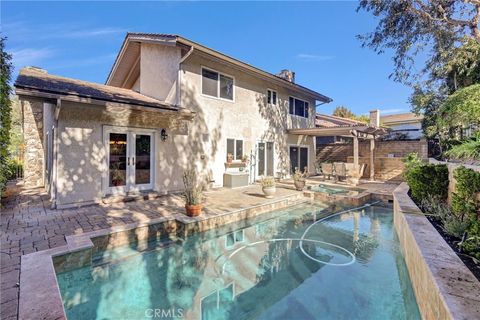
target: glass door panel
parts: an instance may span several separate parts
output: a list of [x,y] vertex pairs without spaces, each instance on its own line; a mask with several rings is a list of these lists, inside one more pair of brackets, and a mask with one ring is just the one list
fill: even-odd
[[258,176],[262,176],[265,175],[265,151],[266,153],[265,143],[261,142],[259,143],[258,144]]
[[266,158],[267,174],[269,176],[273,176],[274,174],[274,168],[273,170],[274,164],[274,157],[273,142],[267,142],[267,160]]
[[290,157],[290,172],[292,175],[295,171],[295,168],[297,168],[299,164],[299,153],[298,149],[300,148],[293,146],[291,146],[289,151]]
[[135,177],[134,184],[151,184],[151,154],[152,156],[151,147],[151,135],[136,134],[135,141],[135,157],[133,161],[135,165]]
[[302,173],[303,172],[306,170],[308,171],[308,148],[301,147],[300,150],[300,162],[299,169]]
[[122,187],[126,186],[127,180],[127,133],[109,133],[109,187]]

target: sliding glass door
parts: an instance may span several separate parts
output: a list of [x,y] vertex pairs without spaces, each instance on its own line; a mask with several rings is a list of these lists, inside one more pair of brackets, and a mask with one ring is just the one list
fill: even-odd
[[266,176],[274,176],[274,142],[259,142],[257,145],[257,177]]
[[290,174],[294,173],[296,168],[302,172],[306,170],[308,170],[308,149],[307,147],[295,146],[290,146],[289,150],[290,160]]
[[153,173],[154,151],[154,132],[146,130],[108,127],[104,130],[106,142],[108,170],[105,194],[112,194],[153,189],[153,181],[154,177]]

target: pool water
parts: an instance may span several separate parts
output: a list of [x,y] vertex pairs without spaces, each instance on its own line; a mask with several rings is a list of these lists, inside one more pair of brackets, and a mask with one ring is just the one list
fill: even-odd
[[322,205],[301,204],[269,214],[268,219],[228,225],[206,233],[200,233],[181,239],[154,244],[146,252],[136,252],[134,244],[96,256],[97,264],[57,275],[68,319],[180,319],[421,319],[393,225],[391,208],[373,206],[325,217],[329,209]]
[[365,189],[355,188],[345,188],[336,186],[332,186],[321,184],[320,185],[311,187],[310,190],[316,192],[326,193],[330,195],[348,195],[353,196],[357,195],[362,192],[366,190]]

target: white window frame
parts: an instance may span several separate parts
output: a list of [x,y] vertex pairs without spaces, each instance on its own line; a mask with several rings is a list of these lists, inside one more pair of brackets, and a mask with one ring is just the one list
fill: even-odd
[[[267,89],[267,105],[276,106],[278,105],[278,92],[275,90],[268,88]],[[268,96],[269,92],[271,95],[271,101],[273,101],[273,93],[275,93],[276,99],[275,103],[272,102],[268,103]]]
[[[245,241],[245,236],[244,229],[240,229],[242,230],[237,230],[226,234],[225,237],[225,248],[229,249],[235,247],[236,244],[239,243],[244,243]],[[227,243],[228,237],[230,235],[233,234],[234,238],[234,242],[232,245],[228,245]],[[242,239],[241,241],[237,241],[236,237],[236,233],[241,231],[242,235]]]
[[[103,196],[119,194],[125,194],[129,192],[148,190],[155,190],[156,186],[155,176],[156,178],[156,155],[157,147],[156,143],[158,130],[151,128],[143,128],[124,126],[119,126],[103,125],[102,131],[104,146],[106,153],[104,164],[106,169],[102,174],[102,184]],[[132,137],[137,134],[142,134],[151,135],[152,140],[151,143],[152,148],[151,153],[150,184],[130,184],[127,182],[125,186],[119,187],[109,187],[109,167],[110,155],[108,151],[109,135],[111,133],[120,133]],[[132,147],[127,144],[127,156],[131,156],[130,154],[132,150],[129,149]],[[129,179],[132,177],[128,171],[127,168],[127,178]]]
[[[204,66],[201,66],[200,79],[200,89],[201,96],[214,99],[230,102],[235,102],[235,95],[236,91],[235,86],[236,81],[234,76],[221,72],[218,71],[212,68]],[[203,71],[204,69],[218,74],[217,89],[218,96],[214,96],[206,94],[203,93]],[[232,91],[233,89],[232,96],[232,100],[220,97],[220,75],[226,76],[227,77],[232,78],[233,82]]]
[[[276,159],[275,154],[276,150],[275,145],[275,141],[271,140],[257,140],[256,143],[257,148],[257,152],[255,156],[256,157],[255,170],[255,179],[260,179],[261,175],[260,177],[258,170],[259,170],[258,160],[260,151],[258,147],[259,143],[264,143],[266,148],[267,147],[267,143],[272,143],[273,161],[273,165],[272,163],[273,169],[273,177],[277,176],[275,170]],[[265,169],[267,172],[267,158],[266,149],[265,151],[265,161],[264,166],[265,164]]]
[[[299,117],[305,119],[309,119],[311,115],[310,107],[311,103],[308,101],[301,98],[295,97],[297,96],[289,95],[289,111],[288,111],[290,116],[294,116]],[[293,111],[295,112],[295,100],[299,100],[303,102],[308,105],[307,108],[309,109],[308,113],[308,117],[305,117],[305,105],[304,108],[304,116],[296,115],[294,112],[292,115],[290,112],[290,98],[293,98],[294,100],[294,109]]]
[[[242,160],[242,158],[245,154],[246,156],[245,149],[245,139],[243,138],[239,138],[227,137],[226,140],[225,151],[226,149],[226,155],[225,159],[227,159],[228,153],[228,140],[234,140],[234,155],[233,153],[234,159],[232,160]],[[243,146],[242,147],[243,151],[243,155],[238,159],[236,158],[237,142],[238,141],[242,141]]]

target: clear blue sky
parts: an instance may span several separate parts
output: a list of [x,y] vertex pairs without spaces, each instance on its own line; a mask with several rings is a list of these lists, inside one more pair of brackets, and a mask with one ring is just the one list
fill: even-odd
[[330,113],[337,105],[345,105],[359,115],[377,107],[385,113],[408,112],[410,107],[407,101],[412,89],[389,80],[393,65],[390,53],[378,55],[368,49],[362,49],[355,35],[373,30],[377,22],[369,14],[356,12],[357,2],[264,2],[260,3],[244,2],[230,3],[222,2],[9,2],[1,1],[1,18],[2,34],[8,37],[7,49],[13,54],[15,68],[33,64],[46,69],[51,73],[96,82],[104,83],[113,62],[127,31],[179,34],[273,73],[285,68],[295,71],[297,82],[332,98],[333,102],[318,108],[317,112]]

